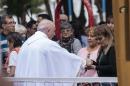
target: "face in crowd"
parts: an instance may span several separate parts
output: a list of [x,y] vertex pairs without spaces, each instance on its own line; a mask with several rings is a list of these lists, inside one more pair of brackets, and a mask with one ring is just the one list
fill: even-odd
[[42,17],[37,17],[37,22],[38,24],[44,19]]
[[51,15],[45,14],[39,14],[37,17],[37,26],[42,20],[47,19],[53,21],[51,17],[49,16]]
[[14,32],[15,30],[15,25],[16,23],[12,17],[7,17],[6,16],[5,21],[2,26],[3,26],[3,29],[5,32],[7,34],[11,32]]
[[30,20],[27,24],[27,35],[26,33],[27,38],[28,38],[34,34],[37,30],[37,25],[35,20]]
[[98,41],[97,38],[98,36],[95,28],[91,28],[87,31],[87,35],[89,47],[94,47],[98,45]]
[[37,25],[36,24],[32,24],[32,28],[30,30],[31,34],[34,34],[37,30]]
[[73,34],[73,30],[69,28],[66,28],[61,30],[62,34],[62,37],[67,38],[71,37]]
[[69,38],[73,36],[73,33],[74,31],[71,24],[69,22],[65,21],[64,20],[61,24],[61,37],[64,38]]
[[98,40],[100,44],[102,47],[106,47],[107,46],[113,42],[113,36],[111,30],[110,32],[110,27],[105,24],[100,25],[96,26],[96,28],[98,31]]

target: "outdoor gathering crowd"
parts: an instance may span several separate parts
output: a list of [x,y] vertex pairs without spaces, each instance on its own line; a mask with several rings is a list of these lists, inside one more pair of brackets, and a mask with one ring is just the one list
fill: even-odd
[[[61,34],[59,39],[56,39],[55,35],[55,24],[48,14],[39,14],[37,17],[37,21],[36,21],[32,19],[25,25],[27,26],[19,25],[15,25],[16,23],[11,15],[5,15],[1,17],[0,34],[0,43],[1,49],[0,49],[2,61],[2,71],[1,75],[3,76],[14,77],[34,77],[32,78],[39,77],[77,77],[75,76],[82,77],[117,77],[116,64],[115,48],[114,43],[114,27],[113,18],[109,17],[106,22],[102,22],[91,27],[84,26],[83,28],[79,28],[78,33],[81,33],[79,34],[75,34],[77,33],[74,27],[76,27],[75,24],[71,24],[73,23],[69,22],[68,18],[65,14],[61,14],[60,17],[60,30]],[[79,86],[89,86],[89,83],[79,83]],[[93,86],[99,86],[99,84],[97,83],[93,83]],[[111,86],[118,86],[114,82]],[[111,85],[101,85],[104,86],[109,86]],[[102,83],[105,84],[107,83]]]

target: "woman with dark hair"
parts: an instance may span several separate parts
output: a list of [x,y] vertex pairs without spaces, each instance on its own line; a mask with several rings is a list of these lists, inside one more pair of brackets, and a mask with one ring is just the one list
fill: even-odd
[[34,34],[37,30],[37,22],[34,20],[30,20],[27,24],[26,29],[27,27],[26,39],[27,39]]
[[9,56],[8,60],[9,58],[8,62],[10,63],[8,63],[9,71],[8,69],[9,75],[10,76],[12,77],[13,75],[14,77],[16,64],[17,60],[17,57],[19,50],[22,45],[22,38],[20,34],[16,32],[11,32],[7,37],[7,39],[9,47],[10,52]]
[[[110,30],[110,26],[109,28],[106,24],[103,24],[98,26],[97,25],[96,29],[99,30],[99,35],[98,39],[101,46],[101,47],[97,60],[97,64],[92,66],[93,69],[96,69],[99,77],[115,77],[117,76],[116,63],[116,59],[115,50],[113,42],[113,36]],[[102,83],[102,86],[117,86],[117,84]]]
[[100,30],[100,37],[101,51],[99,54],[99,56],[97,60],[98,64],[97,64],[96,68],[98,71],[98,75],[104,77],[102,76],[107,77],[115,77],[116,75],[116,62],[115,49],[113,43],[113,36],[108,26],[106,25],[101,25],[96,28]]

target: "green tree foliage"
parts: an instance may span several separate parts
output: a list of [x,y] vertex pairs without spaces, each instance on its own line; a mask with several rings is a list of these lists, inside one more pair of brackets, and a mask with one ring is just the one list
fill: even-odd
[[2,1],[0,0],[0,8],[2,5]]
[[25,22],[25,16],[27,13],[29,9],[30,11],[31,12],[38,12],[43,11],[41,9],[37,8],[39,6],[44,3],[44,0],[4,0],[5,4],[8,6],[7,11],[8,14],[13,14],[17,16],[17,17],[22,19],[20,20],[23,22]]
[[4,3],[4,0],[0,0],[0,5],[1,9]]
[[[21,14],[27,12],[28,9],[32,10],[33,9],[37,10],[35,9],[37,8],[38,11],[39,9],[37,7],[38,6],[42,4],[43,4],[44,0],[8,0],[6,1],[7,3],[8,9],[7,10],[9,14],[14,14],[18,16],[19,16],[23,15]],[[31,12],[35,12],[37,11],[33,11]]]

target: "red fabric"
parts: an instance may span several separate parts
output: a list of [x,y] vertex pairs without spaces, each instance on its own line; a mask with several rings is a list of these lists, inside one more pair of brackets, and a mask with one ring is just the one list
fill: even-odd
[[[60,33],[61,35],[60,26],[60,16],[62,3],[62,0],[60,0],[57,5],[56,9],[55,10],[55,21],[56,31],[55,31],[57,39],[60,39]],[[85,5],[88,12],[89,22],[89,27],[93,27],[94,25],[94,20],[92,8],[89,2],[89,0],[83,0],[84,5]]]
[[60,37],[60,32],[61,34],[60,27],[60,16],[62,3],[62,1],[63,0],[59,1],[55,10],[55,21],[56,31],[55,31],[57,39],[61,38]]
[[90,2],[89,4],[89,0],[83,0],[84,5],[85,5],[88,12],[89,22],[89,27],[93,27],[94,25],[94,20],[92,8]]

